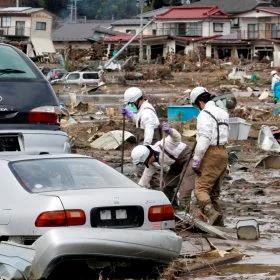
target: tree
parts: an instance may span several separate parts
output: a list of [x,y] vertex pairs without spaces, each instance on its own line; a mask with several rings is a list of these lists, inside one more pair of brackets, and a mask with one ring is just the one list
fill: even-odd
[[153,7],[154,9],[158,9],[162,7],[164,5],[163,0],[154,0],[153,3]]
[[164,6],[178,6],[182,5],[182,1],[180,0],[153,0],[153,7],[154,9],[158,9]]

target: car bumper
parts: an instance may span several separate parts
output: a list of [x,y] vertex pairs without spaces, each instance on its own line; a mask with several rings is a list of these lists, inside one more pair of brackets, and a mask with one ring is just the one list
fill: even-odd
[[0,130],[0,136],[11,135],[16,135],[19,143],[20,151],[31,152],[39,152],[60,153],[70,153],[71,151],[70,143],[68,135],[64,132],[60,131],[38,130]]
[[[182,239],[174,233],[168,230],[164,231],[158,230],[152,231],[121,229],[107,229],[103,228],[91,229],[81,229],[68,228],[64,229],[57,229],[51,230],[41,237],[31,246],[21,246],[5,243],[0,243],[0,252],[1,250],[0,263],[14,266],[16,262],[18,271],[25,274],[26,278],[32,280],[46,278],[56,269],[56,265],[67,259],[85,259],[88,263],[91,259],[97,262],[101,258],[126,260],[147,261],[162,264],[167,263],[178,256],[181,250]],[[17,261],[13,260],[13,256],[17,256]],[[4,251],[2,246],[6,246]],[[18,261],[20,257],[23,261]],[[10,247],[7,251],[7,246]]]

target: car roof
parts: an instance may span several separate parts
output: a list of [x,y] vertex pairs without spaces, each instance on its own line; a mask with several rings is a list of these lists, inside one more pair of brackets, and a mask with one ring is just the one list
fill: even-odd
[[78,154],[52,154],[33,152],[35,153],[16,152],[0,152],[0,160],[9,161],[9,162],[27,160],[47,159],[66,158],[92,158],[87,156]]

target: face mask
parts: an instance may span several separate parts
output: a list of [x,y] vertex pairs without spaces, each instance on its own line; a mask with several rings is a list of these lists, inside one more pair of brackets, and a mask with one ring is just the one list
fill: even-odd
[[128,110],[134,113],[137,113],[138,111],[138,110],[135,104],[133,103],[129,103],[126,107]]

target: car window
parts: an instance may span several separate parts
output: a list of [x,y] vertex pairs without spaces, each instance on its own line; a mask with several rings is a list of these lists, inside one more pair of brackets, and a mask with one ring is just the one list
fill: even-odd
[[48,159],[30,160],[14,162],[10,164],[10,167],[14,172],[20,183],[31,192],[37,193],[53,191],[87,189],[118,188],[126,188],[137,187],[137,185],[126,177],[107,165],[96,160],[88,158],[62,158],[58,159]]
[[71,73],[73,74],[69,74],[67,78],[67,80],[78,80],[80,78],[80,74],[78,73]]
[[7,78],[36,78],[36,76],[26,61],[22,58],[20,54],[15,51],[12,47],[6,46],[0,46],[0,79]]
[[97,72],[95,73],[84,73],[83,75],[83,79],[99,79],[99,76]]

